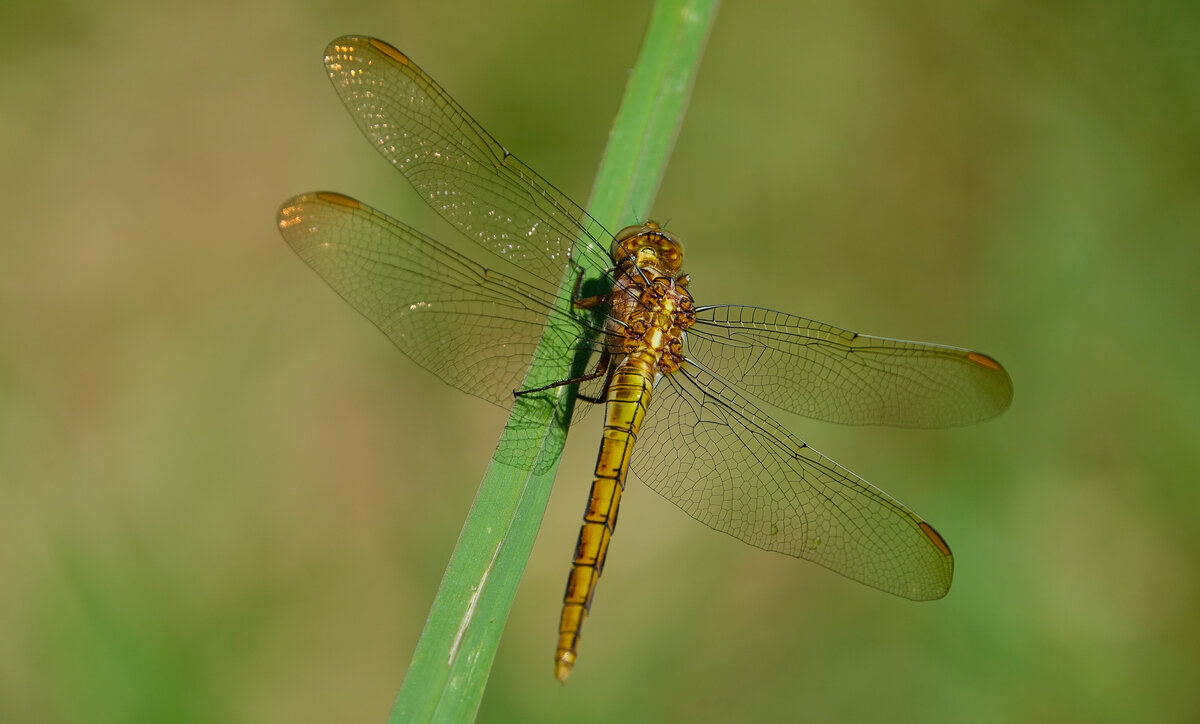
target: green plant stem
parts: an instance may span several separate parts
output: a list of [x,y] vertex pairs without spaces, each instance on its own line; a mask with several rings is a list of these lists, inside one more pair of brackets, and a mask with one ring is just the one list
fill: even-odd
[[[484,477],[438,591],[389,722],[468,722],[477,712],[500,638],[546,508],[574,403],[574,386],[563,386],[548,394],[519,397]],[[650,208],[680,126],[705,41],[716,11],[717,0],[659,0],[655,6],[639,57],[627,87],[589,202],[590,214],[611,231],[634,220],[634,214]],[[572,361],[545,343],[536,351],[529,375],[534,379],[570,379]],[[551,682],[554,624],[546,638],[546,686]],[[562,309],[570,311],[573,279],[567,279],[558,298]]]

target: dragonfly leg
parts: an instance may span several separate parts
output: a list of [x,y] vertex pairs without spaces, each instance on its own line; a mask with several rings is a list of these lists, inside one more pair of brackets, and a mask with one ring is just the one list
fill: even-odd
[[[611,372],[616,367],[610,367],[611,354],[605,350],[598,363],[596,370],[590,373],[576,377],[558,381],[540,387],[518,390],[514,390],[514,398],[550,389],[590,381],[606,375],[611,376]],[[584,273],[581,268],[576,278],[572,295],[573,306],[578,309],[589,309],[596,308],[612,303],[612,292],[586,297],[580,297]],[[576,398],[591,403],[603,403],[605,400],[603,390],[599,396],[593,397],[580,393]]]
[[[513,391],[514,397],[518,397],[559,387],[590,381],[606,375],[611,376],[611,370],[615,370],[615,366],[610,369],[611,354],[604,352],[601,357],[594,372],[573,378],[558,381],[539,387]],[[576,398],[587,402],[596,403],[605,402],[603,392],[595,399],[580,393]]]
[[590,403],[597,404],[602,404],[606,402],[607,396],[607,392],[617,368],[614,366],[609,366],[610,355],[606,352],[602,357],[598,366],[596,375],[603,373],[607,370],[607,375],[605,383],[599,394],[594,397],[580,393],[577,394],[577,399]]
[[612,292],[586,297],[580,296],[584,273],[582,269],[578,273],[575,283],[572,298],[573,306],[578,309],[590,309],[606,305],[612,301]]

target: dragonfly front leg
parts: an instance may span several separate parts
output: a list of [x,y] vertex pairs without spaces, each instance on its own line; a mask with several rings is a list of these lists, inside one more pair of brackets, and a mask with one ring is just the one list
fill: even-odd
[[575,309],[593,309],[611,303],[613,296],[611,291],[601,294],[588,297],[581,297],[582,284],[584,275],[584,271],[581,269],[576,278],[572,295],[572,303]]

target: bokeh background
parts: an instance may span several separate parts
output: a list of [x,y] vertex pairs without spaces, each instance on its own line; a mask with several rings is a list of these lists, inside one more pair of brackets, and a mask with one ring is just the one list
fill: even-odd
[[[727,3],[717,20],[677,147],[652,214],[686,239],[696,298],[770,306],[871,333],[976,347],[1004,361],[1017,385],[1012,409],[987,425],[940,431],[860,429],[786,418],[801,437],[921,512],[955,549],[957,580],[947,599],[915,605],[711,532],[634,482],[574,674],[565,688],[551,678],[558,608],[596,445],[592,427],[573,435],[479,714],[482,721],[1189,721],[1200,711],[1200,382],[1200,16],[1192,3],[779,2]],[[503,3],[15,3],[0,9],[0,219],[0,721],[373,722],[385,718],[505,415],[415,367],[292,255],[273,227],[276,206],[292,193],[325,188],[349,193],[432,232],[447,233],[396,172],[370,150],[329,88],[319,58],[327,41],[348,31],[381,36],[412,55],[509,148],[572,196],[584,201],[650,10],[644,2],[567,3],[533,0]]]

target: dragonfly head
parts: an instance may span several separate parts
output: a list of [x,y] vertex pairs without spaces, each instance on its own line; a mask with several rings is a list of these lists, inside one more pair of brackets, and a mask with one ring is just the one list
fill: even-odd
[[644,224],[628,226],[621,230],[614,238],[611,249],[612,258],[619,263],[630,260],[638,266],[654,268],[670,276],[677,276],[682,266],[683,254],[683,246],[680,240],[651,220]]

